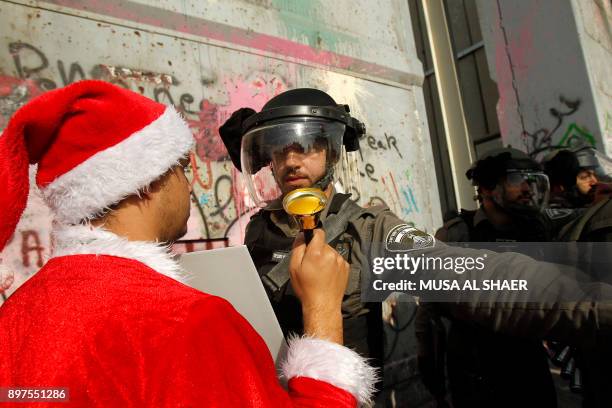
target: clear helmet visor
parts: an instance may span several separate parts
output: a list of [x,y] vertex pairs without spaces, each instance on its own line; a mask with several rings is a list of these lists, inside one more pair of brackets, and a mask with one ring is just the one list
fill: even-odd
[[549,181],[547,176],[541,172],[515,171],[511,171],[507,173],[503,186],[502,201],[500,204],[505,208],[509,210],[532,212],[536,212],[540,211],[548,204],[549,194]]
[[289,118],[261,125],[248,131],[243,137],[241,147],[241,157],[242,171],[248,191],[256,206],[265,207],[268,203],[297,188],[310,187],[330,173],[340,158],[345,127],[344,123],[317,118]]

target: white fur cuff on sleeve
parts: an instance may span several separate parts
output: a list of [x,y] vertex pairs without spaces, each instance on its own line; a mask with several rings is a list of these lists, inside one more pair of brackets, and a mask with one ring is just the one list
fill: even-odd
[[374,385],[377,379],[376,370],[367,363],[367,359],[346,347],[324,340],[306,337],[294,337],[289,340],[289,347],[286,360],[282,366],[283,376],[288,380],[295,377],[307,377],[326,382],[349,392],[362,404],[369,402],[374,391]]

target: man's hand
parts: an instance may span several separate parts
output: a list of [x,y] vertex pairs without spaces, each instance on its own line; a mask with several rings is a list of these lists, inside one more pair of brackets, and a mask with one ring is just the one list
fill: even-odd
[[306,247],[302,233],[297,237],[294,243],[289,268],[292,286],[302,305],[305,334],[343,344],[341,304],[348,280],[349,265],[335,250],[325,243],[325,231],[316,228],[312,241]]

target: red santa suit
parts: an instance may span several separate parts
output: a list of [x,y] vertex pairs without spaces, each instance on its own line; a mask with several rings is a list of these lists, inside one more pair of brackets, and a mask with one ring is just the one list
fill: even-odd
[[40,271],[15,292],[0,309],[0,351],[0,385],[5,386],[22,386],[67,387],[73,406],[193,407],[198,406],[214,407],[355,406],[357,399],[367,400],[368,387],[365,381],[371,373],[360,357],[351,350],[323,340],[300,338],[292,339],[283,372],[288,381],[288,392],[280,386],[270,353],[262,339],[226,300],[194,290],[176,280],[180,275],[179,267],[162,248],[152,243],[129,242],[103,230],[80,226],[67,229],[56,234],[56,254]]
[[[107,231],[87,225],[74,225],[121,198],[136,185],[146,186],[189,150],[192,142],[188,129],[176,119],[176,113],[145,98],[109,84],[93,81],[84,81],[60,90],[50,92],[32,101],[17,113],[0,139],[0,180],[12,193],[12,201],[0,197],[0,250],[6,244],[25,205],[22,201],[27,193],[27,158],[39,164],[39,187],[58,219],[53,256],[40,271],[20,287],[0,308],[0,387],[60,387],[69,389],[69,406],[140,407],[283,407],[287,406],[346,407],[369,401],[374,381],[373,369],[358,354],[337,344],[314,338],[292,339],[281,371],[288,385],[282,386],[265,342],[226,300],[199,292],[181,283],[184,273],[165,248],[153,243],[128,241]],[[100,102],[123,102],[122,98],[131,103],[128,110],[138,113],[138,107],[150,113],[141,123],[118,135],[113,128],[114,144],[97,149],[75,142],[81,161],[68,158],[52,160],[49,153],[59,141],[64,143],[64,154],[70,146],[65,128],[75,116],[80,122],[76,128],[91,146],[101,127],[92,125],[79,115],[100,109]],[[137,157],[126,152],[126,142],[132,142],[145,131],[145,137],[137,141],[146,152],[152,139],[157,150],[153,152],[163,163],[154,169],[142,169]],[[167,120],[164,137],[178,129],[179,136],[169,146],[149,132],[151,121]],[[115,177],[127,178],[131,188],[118,193],[111,187],[115,182],[105,171],[116,172]],[[24,191],[22,174],[8,171],[7,156],[19,165],[26,164]],[[57,100],[67,106],[62,114],[57,108],[43,109]],[[118,156],[136,161],[108,167]],[[61,128],[50,126],[49,115],[55,117]],[[80,102],[84,98],[97,98],[92,106]],[[31,140],[47,133],[45,142]],[[126,167],[133,166],[131,174],[125,174]],[[83,190],[92,194],[81,198]],[[26,133],[35,129],[39,135]],[[88,148],[96,151],[88,155]]]

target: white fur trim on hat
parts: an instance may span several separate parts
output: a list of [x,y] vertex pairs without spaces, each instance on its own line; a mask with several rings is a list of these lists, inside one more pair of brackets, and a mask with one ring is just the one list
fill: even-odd
[[54,248],[51,256],[52,258],[71,255],[108,255],[137,260],[158,272],[164,275],[183,283],[188,280],[188,276],[170,252],[169,247],[152,242],[138,241],[129,241],[115,234],[98,227],[94,227],[90,225],[76,225],[72,226],[57,226],[53,231]]
[[376,370],[367,363],[367,359],[346,347],[325,340],[308,337],[294,337],[289,340],[289,347],[286,360],[282,366],[282,373],[287,380],[297,377],[306,377],[324,381],[349,392],[362,404],[367,404],[371,400],[377,378]]
[[184,157],[192,149],[194,141],[191,131],[180,115],[173,107],[169,106],[156,120],[119,143],[96,154],[58,178],[42,189],[43,195],[48,204],[54,211],[60,223],[76,224],[83,220],[94,218],[110,206],[133,194],[137,193],[157,179]]

